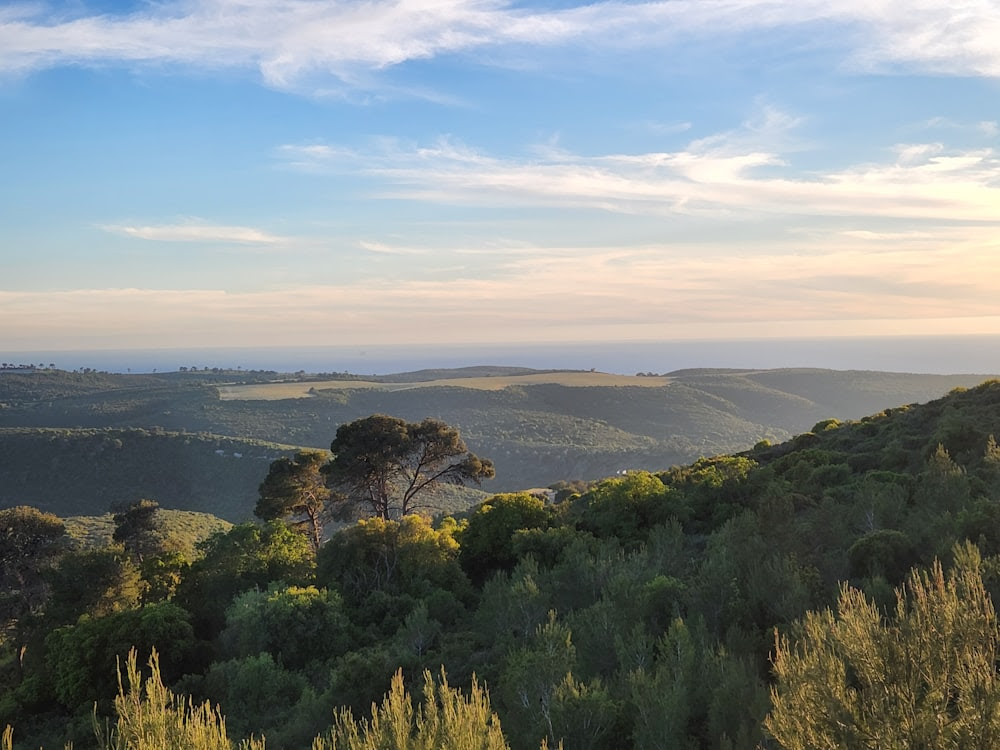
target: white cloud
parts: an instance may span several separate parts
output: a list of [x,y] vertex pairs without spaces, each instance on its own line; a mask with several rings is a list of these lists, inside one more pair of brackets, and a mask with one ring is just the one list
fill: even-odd
[[633,126],[635,129],[640,130],[658,135],[672,135],[684,132],[690,130],[692,126],[692,122],[672,122],[642,121]]
[[943,130],[982,137],[993,138],[1000,134],[1000,126],[997,122],[985,120],[976,122],[961,121],[941,116],[937,116],[916,125],[912,130]]
[[803,26],[810,43],[844,47],[845,62],[854,67],[892,72],[902,68],[956,75],[1000,76],[1000,7],[992,0],[963,0],[947,3],[936,0],[849,0],[832,4],[825,0],[714,0],[674,0],[662,2],[602,2],[556,10],[535,10],[500,0],[376,0],[364,3],[334,0],[176,0],[154,4],[127,15],[81,13],[73,17],[46,15],[35,5],[14,6],[0,13],[0,71],[22,72],[70,64],[181,64],[203,69],[233,68],[256,69],[268,84],[280,88],[330,89],[316,77],[338,80],[349,88],[370,88],[378,84],[368,73],[409,61],[507,48],[582,45],[609,49],[647,47],[661,54],[664,45],[688,37],[727,36]]
[[271,245],[286,242],[287,238],[274,235],[253,227],[214,225],[199,223],[182,223],[165,225],[101,225],[102,229],[109,232],[146,240],[176,242],[259,244]]
[[538,149],[532,159],[500,159],[446,139],[429,147],[405,146],[390,140],[370,152],[353,154],[337,149],[337,161],[329,160],[323,147],[283,147],[300,167],[343,169],[373,175],[386,183],[383,196],[453,204],[546,206],[598,209],[627,214],[667,215],[671,214],[712,215],[752,218],[797,215],[879,217],[996,222],[1000,203],[1000,157],[992,149],[956,150],[939,143],[898,144],[887,161],[857,164],[825,172],[797,171],[787,155],[766,148],[781,145],[795,119],[770,114],[765,120],[771,125],[745,128],[692,142],[683,151],[585,156],[551,148]]
[[360,241],[359,246],[366,251],[377,254],[392,255],[426,255],[430,252],[428,249],[405,246],[374,241]]
[[919,232],[915,231],[899,232],[876,231],[859,229],[857,230],[846,230],[840,233],[842,236],[854,239],[866,240],[872,242],[883,243],[887,241],[901,241],[924,240],[931,242],[939,242],[939,237],[936,233],[930,232]]
[[331,167],[341,162],[353,160],[357,155],[350,150],[332,147],[328,145],[315,144],[281,145],[277,150],[277,157],[281,159],[294,168],[310,171]]
[[[58,291],[0,291],[0,312],[5,322],[0,345],[14,348],[68,340],[94,345],[96,334],[127,346],[155,340],[159,346],[305,344],[335,341],[342,344],[481,341],[578,340],[614,338],[734,337],[772,330],[809,335],[929,332],[927,320],[951,320],[951,333],[1000,332],[995,300],[1000,297],[1000,241],[992,227],[940,225],[913,232],[881,232],[861,226],[849,230],[786,238],[782,243],[746,241],[735,253],[729,243],[660,244],[631,247],[513,247],[509,254],[491,245],[492,267],[478,265],[475,273],[442,274],[438,279],[410,279],[405,269],[359,283],[305,284],[257,290],[93,289]],[[406,247],[389,249],[422,252],[432,248]]]

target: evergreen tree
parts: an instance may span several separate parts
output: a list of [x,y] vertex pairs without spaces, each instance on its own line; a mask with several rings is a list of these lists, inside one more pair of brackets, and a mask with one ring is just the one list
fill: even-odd
[[259,498],[254,510],[255,515],[263,520],[287,519],[295,527],[307,535],[315,551],[319,549],[322,540],[324,527],[331,517],[332,492],[325,484],[326,478],[321,471],[327,460],[327,455],[317,451],[301,451],[292,458],[282,457],[271,463],[268,475],[259,488]]
[[374,515],[387,520],[413,513],[426,506],[420,502],[437,486],[443,484],[462,485],[468,483],[478,484],[495,475],[493,463],[470,452],[456,430],[439,420],[429,418],[417,423],[408,423],[401,419],[381,414],[377,414],[340,426],[331,445],[333,457],[326,469],[334,487],[343,490],[348,498]]

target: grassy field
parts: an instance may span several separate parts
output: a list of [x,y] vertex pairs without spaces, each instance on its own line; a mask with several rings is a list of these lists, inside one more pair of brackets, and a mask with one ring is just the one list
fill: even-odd
[[372,389],[386,391],[396,391],[432,387],[457,387],[479,390],[500,390],[513,386],[552,384],[574,387],[638,386],[655,387],[668,384],[671,379],[664,377],[644,377],[593,372],[567,371],[526,374],[522,375],[452,378],[423,381],[391,383],[357,380],[339,380],[316,382],[296,382],[222,386],[218,388],[221,400],[279,400],[311,397],[314,391],[338,389]]
[[[159,512],[163,530],[168,538],[183,552],[190,557],[194,555],[198,543],[217,531],[227,531],[233,524],[208,513],[176,510],[161,508]],[[110,545],[113,541],[114,525],[113,515],[108,513],[98,516],[74,516],[63,518],[67,534],[76,546],[86,548],[98,548]]]

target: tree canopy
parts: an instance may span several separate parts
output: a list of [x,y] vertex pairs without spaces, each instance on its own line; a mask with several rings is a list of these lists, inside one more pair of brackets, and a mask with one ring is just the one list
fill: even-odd
[[493,463],[470,452],[456,429],[439,420],[428,418],[416,424],[380,413],[342,425],[331,445],[333,458],[326,468],[332,486],[343,490],[349,499],[370,511],[373,515],[389,520],[407,515],[423,507],[420,500],[437,485],[478,483],[495,475]]
[[328,457],[320,451],[300,451],[292,458],[282,457],[272,462],[267,476],[259,488],[259,498],[254,510],[255,515],[263,520],[290,519],[292,524],[306,533],[315,552],[319,547],[322,541],[324,527],[331,515],[332,492],[326,485],[326,478],[322,471]]
[[122,544],[127,552],[139,563],[163,550],[164,536],[160,515],[160,506],[155,500],[141,499],[135,502],[115,508],[113,540]]
[[53,562],[64,546],[65,528],[62,520],[56,516],[27,506],[17,507],[0,510],[0,613],[0,643],[8,635],[8,631],[22,618],[34,611],[43,604],[47,592],[43,573]]

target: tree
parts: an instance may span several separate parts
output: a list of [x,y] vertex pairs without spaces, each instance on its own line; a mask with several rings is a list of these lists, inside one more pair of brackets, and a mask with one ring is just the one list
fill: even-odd
[[113,519],[115,526],[113,537],[114,541],[121,543],[138,565],[146,559],[155,556],[164,550],[165,534],[163,530],[159,504],[155,500],[141,499],[130,504],[117,507]]
[[225,623],[225,612],[236,595],[250,589],[266,590],[271,582],[282,581],[291,584],[311,583],[315,566],[315,556],[306,538],[276,520],[259,525],[249,523],[237,525],[227,531],[215,533],[200,545],[204,556],[192,563],[177,589],[176,599],[194,614],[197,627],[211,633],[219,632]]
[[[329,709],[324,705],[323,719],[310,728],[289,726],[296,724],[297,706],[303,699],[308,703],[315,699],[305,674],[289,668],[269,652],[262,651],[240,658],[213,662],[204,677],[196,682],[189,679],[185,682],[201,697],[208,698],[212,704],[224,706],[226,713],[226,730],[236,736],[252,736],[265,737],[278,748],[309,747],[317,728],[328,723]],[[287,736],[289,729],[298,735],[292,743]],[[286,738],[275,741],[283,732]]]
[[163,602],[138,609],[122,611],[96,618],[82,617],[75,624],[61,627],[48,634],[45,642],[47,675],[52,681],[56,696],[63,705],[72,710],[92,705],[94,701],[112,698],[115,692],[115,668],[120,659],[124,659],[132,648],[147,652],[154,648],[164,655],[161,665],[166,680],[173,681],[185,673],[197,670],[200,650],[194,636],[189,613],[172,602]]
[[255,515],[263,520],[289,519],[292,526],[306,533],[315,551],[319,549],[323,534],[323,529],[330,516],[332,494],[322,470],[328,457],[319,451],[301,451],[291,458],[282,457],[272,462],[267,476],[259,488],[259,498],[254,510]]
[[894,584],[902,581],[915,557],[912,543],[905,533],[891,529],[882,529],[869,532],[855,542],[847,551],[852,575],[859,577],[868,577],[882,576]]
[[515,736],[525,748],[544,737],[555,742],[562,736],[555,720],[555,708],[560,698],[560,686],[572,679],[572,671],[576,665],[576,649],[572,642],[570,629],[556,619],[556,612],[550,609],[547,622],[537,626],[532,642],[507,652],[501,682],[505,692],[505,703],[514,726]]
[[300,587],[277,584],[265,590],[249,590],[237,596],[226,613],[226,627],[219,639],[225,656],[236,658],[249,658],[265,652],[279,659],[284,668],[300,671],[310,669],[315,672],[323,671],[327,659],[346,653],[355,642],[355,636],[338,592],[314,587]]
[[672,516],[684,517],[686,513],[681,494],[672,488],[667,488],[658,477],[645,471],[634,471],[623,476],[605,479],[599,482],[584,496],[588,500],[582,507],[581,527],[600,537],[616,536],[623,544],[637,545],[643,540],[651,527],[667,520]]
[[955,565],[946,577],[939,562],[935,562],[930,573],[913,570],[904,588],[898,589],[894,617],[888,619],[861,591],[843,586],[836,611],[809,612],[799,626],[796,643],[778,637],[774,661],[777,684],[772,690],[772,710],[764,724],[781,746],[790,750],[813,748],[991,748],[1000,746],[1000,675],[996,670],[1000,637],[996,612],[982,582],[980,552],[969,543],[954,548]]
[[512,570],[517,562],[513,539],[515,532],[524,529],[540,529],[547,525],[550,516],[542,499],[525,492],[496,495],[483,502],[469,520],[468,525],[460,534],[460,561],[467,573],[478,582],[482,582],[498,570]]
[[0,606],[0,642],[22,617],[38,610],[47,598],[47,588],[43,573],[64,549],[65,528],[62,519],[26,505],[0,510]]
[[45,614],[46,623],[49,628],[74,622],[83,615],[95,618],[101,618],[113,613],[138,608],[141,602],[144,586],[139,569],[121,546],[116,545],[98,549],[87,549],[70,552],[63,556],[58,565],[47,573],[51,591]]
[[468,451],[457,430],[438,420],[429,418],[417,423],[408,423],[401,419],[385,415],[377,414],[340,426],[330,447],[334,455],[326,469],[332,486],[344,490],[349,499],[362,506],[367,505],[373,515],[386,519],[407,515],[424,506],[418,504],[418,496],[427,493],[440,484],[462,485],[468,482],[477,484],[495,475],[493,463]]
[[459,546],[454,537],[454,524],[444,524],[438,529],[433,528],[426,518],[412,514],[397,521],[379,518],[363,519],[336,534],[323,548],[318,557],[318,580],[341,591],[350,605],[371,605],[378,599],[372,595],[377,592],[424,597],[437,587],[462,593],[469,585],[458,563]]

